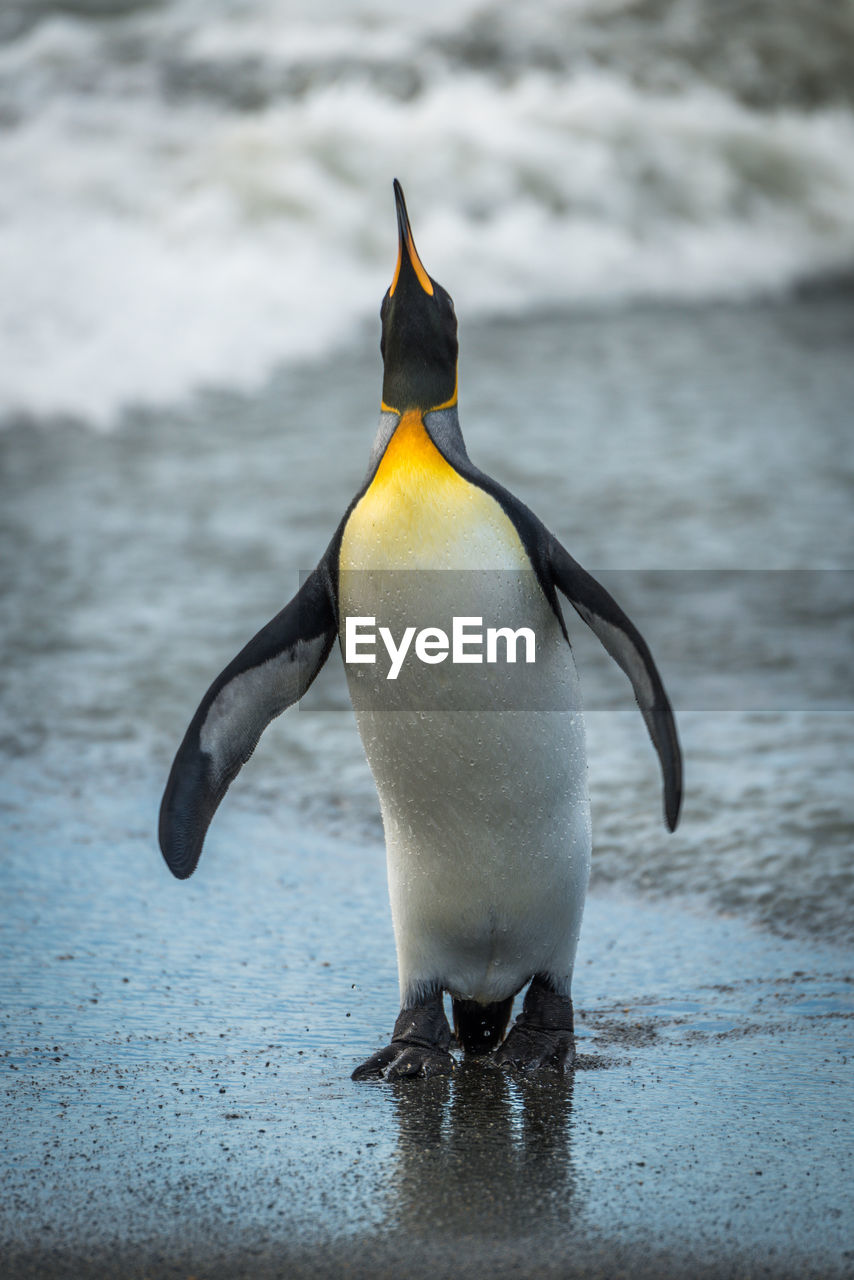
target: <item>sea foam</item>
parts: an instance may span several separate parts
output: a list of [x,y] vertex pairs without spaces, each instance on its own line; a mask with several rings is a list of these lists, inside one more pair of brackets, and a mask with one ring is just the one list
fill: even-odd
[[390,178],[403,180],[420,250],[430,271],[451,290],[463,318],[634,299],[740,299],[782,292],[803,279],[849,271],[854,261],[854,115],[848,102],[750,102],[740,63],[730,76],[674,52],[673,17],[696,15],[695,3],[672,3],[660,30],[635,18],[632,3],[609,5],[610,25],[584,3],[546,5],[523,41],[508,7],[494,4],[489,32],[470,6],[442,6],[416,23],[377,3],[347,6],[321,20],[304,4],[287,18],[268,0],[255,0],[237,9],[180,1],[124,12],[110,21],[46,15],[0,45],[0,277],[1,414],[74,415],[107,426],[125,405],[175,403],[202,385],[253,388],[278,361],[321,355],[372,321],[395,264],[396,242]]

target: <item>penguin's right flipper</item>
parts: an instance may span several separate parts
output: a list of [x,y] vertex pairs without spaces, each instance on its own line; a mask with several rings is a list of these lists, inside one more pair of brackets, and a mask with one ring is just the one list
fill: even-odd
[[682,799],[682,759],[673,712],[660,676],[647,644],[634,625],[606,589],[577,563],[553,535],[549,535],[548,560],[553,582],[568,599],[576,611],[594,632],[606,650],[628,676],[652,741],[659,757],[663,777],[665,817],[669,831],[676,830]]
[[180,880],[189,877],[197,865],[208,826],[230,783],[251,755],[268,723],[305,694],[330,653],[338,629],[323,563],[308,578],[291,602],[246,645],[211,685],[194,716],[174,760],[161,805],[159,824],[160,847],[169,869]]

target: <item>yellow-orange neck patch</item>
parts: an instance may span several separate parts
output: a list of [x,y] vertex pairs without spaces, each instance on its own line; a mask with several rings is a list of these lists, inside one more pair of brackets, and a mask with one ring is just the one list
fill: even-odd
[[456,475],[428,435],[421,410],[412,409],[403,413],[384,453],[371,487],[387,483],[393,476],[408,472],[441,474],[449,472]]
[[428,435],[421,410],[410,410],[402,414],[371,483],[349,517],[342,540],[339,563],[342,571],[374,569],[408,569],[523,568],[528,563],[518,533],[496,500],[461,476],[447,461]]

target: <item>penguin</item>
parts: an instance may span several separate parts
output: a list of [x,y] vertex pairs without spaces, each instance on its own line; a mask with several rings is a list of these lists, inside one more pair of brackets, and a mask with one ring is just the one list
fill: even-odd
[[[291,602],[258,633],[213,682],[196,711],[172,765],[160,810],[159,844],[170,871],[181,880],[194,873],[213,814],[269,722],[306,693],[338,640],[345,659],[350,696],[381,806],[400,987],[400,1010],[388,1044],[355,1068],[352,1079],[428,1077],[453,1072],[452,1039],[443,997],[450,994],[457,1046],[501,1068],[526,1072],[570,1070],[574,1061],[573,970],[589,874],[592,843],[583,716],[575,663],[558,595],[565,597],[628,677],[662,768],[665,825],[675,831],[682,799],[682,758],[672,709],[648,645],[617,603],[524,504],[469,460],[459,424],[457,323],[452,298],[426,271],[416,249],[402,187],[394,180],[399,254],[381,309],[382,398],[379,425],[364,483],[345,512],[323,556]],[[485,661],[475,624],[495,620],[493,659],[504,644],[505,663]],[[384,638],[398,672],[382,668],[378,634]],[[533,635],[535,656],[509,653]],[[508,1032],[514,1000],[524,990],[523,1005]]]

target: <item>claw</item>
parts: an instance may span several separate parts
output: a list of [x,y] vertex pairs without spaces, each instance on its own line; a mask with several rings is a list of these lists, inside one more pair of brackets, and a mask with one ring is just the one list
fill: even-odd
[[451,1074],[454,1070],[454,1061],[450,1053],[445,1050],[430,1048],[422,1046],[410,1046],[397,1056],[385,1072],[385,1079],[390,1081],[410,1077],[419,1077],[427,1078]]
[[365,1080],[374,1076],[380,1077],[399,1051],[395,1045],[390,1044],[372,1055],[371,1057],[361,1064],[352,1072],[351,1079],[355,1081]]
[[492,1055],[491,1062],[498,1067],[509,1067],[528,1073],[544,1069],[564,1071],[574,1063],[574,1037],[572,1033],[543,1029],[534,1029],[514,1026],[505,1041]]
[[454,1069],[454,1060],[449,1052],[435,1047],[410,1045],[398,1040],[381,1049],[354,1070],[351,1077],[355,1082],[373,1078],[384,1078],[389,1081],[418,1076],[425,1078],[451,1074]]

